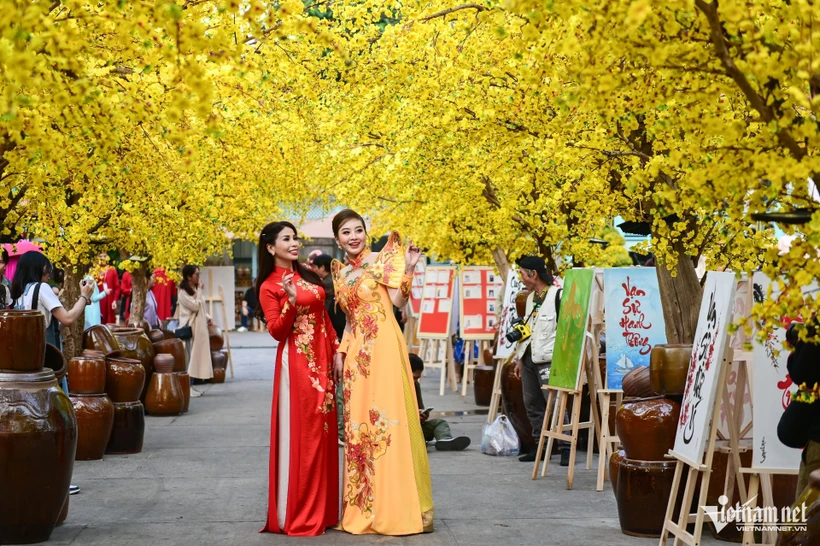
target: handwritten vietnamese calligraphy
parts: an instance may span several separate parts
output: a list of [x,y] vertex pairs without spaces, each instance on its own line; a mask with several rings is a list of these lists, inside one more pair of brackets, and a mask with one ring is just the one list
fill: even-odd
[[631,279],[628,275],[626,282],[622,284],[625,293],[625,297],[622,303],[622,315],[619,324],[626,342],[629,347],[638,347],[640,355],[647,355],[651,352],[652,348],[649,337],[649,331],[652,327],[652,322],[646,323],[646,317],[641,309],[644,297],[646,297],[646,291],[639,288],[631,284]]

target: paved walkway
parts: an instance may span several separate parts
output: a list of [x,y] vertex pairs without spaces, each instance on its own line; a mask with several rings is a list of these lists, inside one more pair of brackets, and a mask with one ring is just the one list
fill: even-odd
[[[236,377],[223,384],[204,386],[204,397],[192,400],[190,413],[175,418],[147,417],[144,451],[132,456],[108,456],[102,461],[76,462],[73,480],[83,491],[72,498],[67,522],[53,533],[51,543],[110,546],[157,544],[201,546],[210,545],[346,544],[473,545],[658,545],[657,539],[639,539],[622,535],[618,524],[617,511],[610,485],[601,493],[595,492],[595,472],[585,470],[581,455],[573,492],[565,489],[566,470],[558,466],[554,457],[549,478],[530,481],[531,464],[483,455],[478,449],[484,416],[449,418],[454,434],[470,435],[474,443],[466,452],[452,453],[429,451],[436,508],[436,533],[412,537],[356,537],[332,530],[317,539],[294,539],[257,532],[265,522],[271,388],[274,353],[272,340],[265,334],[232,334]],[[440,410],[472,410],[472,393],[465,400],[453,393],[438,398],[436,378],[430,375],[423,380],[426,404]]]

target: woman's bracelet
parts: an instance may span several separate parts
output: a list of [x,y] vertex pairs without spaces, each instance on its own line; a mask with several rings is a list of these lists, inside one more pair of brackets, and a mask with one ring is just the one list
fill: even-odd
[[79,296],[86,301],[86,306],[91,304],[91,299],[86,296],[82,294]]

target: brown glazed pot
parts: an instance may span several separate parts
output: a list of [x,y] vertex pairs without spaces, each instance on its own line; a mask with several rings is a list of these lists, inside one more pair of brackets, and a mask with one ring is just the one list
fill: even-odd
[[160,353],[155,356],[153,362],[155,373],[171,373],[174,371],[175,363],[175,359],[173,355]]
[[474,393],[476,406],[489,406],[491,402],[495,368],[494,366],[476,366],[474,369]]
[[649,367],[644,366],[638,366],[624,376],[622,386],[625,397],[644,398],[655,396],[651,386]]
[[122,356],[139,360],[142,364],[145,371],[146,377],[145,383],[140,398],[144,403],[145,397],[153,370],[153,359],[155,355],[155,351],[153,345],[142,328],[129,328],[114,331],[113,334],[119,343]]
[[120,349],[119,344],[109,328],[103,325],[95,325],[85,331],[83,337],[83,348],[99,351],[106,355],[112,352]]
[[145,381],[145,371],[142,365],[138,360],[121,357],[116,357],[109,355],[106,360],[107,370],[105,391],[109,396],[113,402],[118,403],[132,402],[138,400],[143,388]]
[[513,426],[519,438],[521,445],[521,454],[536,450],[537,446],[533,438],[532,428],[524,405],[521,379],[514,375],[514,365],[511,361],[506,363],[501,371],[501,380],[502,402],[504,412]]
[[114,424],[105,454],[132,454],[142,452],[145,427],[144,407],[141,402],[135,400],[134,402],[114,403]]
[[61,351],[56,346],[46,343],[46,348],[44,364],[45,364],[44,368],[47,368],[53,371],[57,380],[60,380],[67,375],[67,361]]
[[81,354],[81,356],[92,357],[99,356],[103,358],[104,359],[106,355],[107,354],[103,352],[98,350],[88,349],[84,349]]
[[210,347],[211,351],[221,351],[224,346],[224,337],[221,329],[213,324],[208,326],[209,337]]
[[609,474],[613,489],[613,493],[617,495],[618,474],[620,465],[623,460],[626,459],[626,454],[622,447],[621,447],[611,455],[609,462]]
[[154,344],[165,339],[164,335],[162,331],[158,329],[151,329],[148,333],[149,340]]
[[211,358],[213,373],[212,383],[224,383],[226,375],[227,359],[226,353],[219,351],[211,351]]
[[645,461],[663,461],[668,451],[674,447],[675,438],[680,411],[680,405],[673,400],[657,397],[651,398],[625,401],[617,413],[616,422],[617,433],[627,457],[632,460]]
[[213,368],[213,376],[211,382],[215,384],[220,384],[225,382],[226,376],[226,370],[223,368]]
[[69,389],[71,394],[101,394],[105,392],[107,368],[104,356],[86,355],[85,356],[75,357],[69,360],[68,365],[68,375]]
[[68,515],[69,507],[69,503],[70,495],[67,495],[62,509],[57,521],[56,526],[61,526],[66,520]]
[[173,373],[155,373],[152,377],[150,385],[147,392],[145,408],[150,415],[178,415],[183,412],[184,402],[184,398],[177,379]]
[[662,530],[675,472],[677,461],[637,461],[626,458],[620,462],[618,473],[616,496],[620,525],[624,534],[641,537],[660,537]]
[[159,341],[154,343],[155,352],[158,354],[169,354],[173,355],[175,360],[174,369],[175,372],[179,372],[186,371],[186,354],[185,341],[176,338]]
[[78,439],[75,460],[98,460],[103,458],[112,430],[114,418],[114,406],[107,394],[82,394],[78,395],[72,394],[71,398],[78,424]]
[[650,381],[653,392],[659,395],[684,395],[686,382],[693,345],[677,344],[661,344],[653,347],[650,356]]
[[794,504],[794,507],[802,507],[803,503],[807,507],[806,516],[806,528],[798,530],[783,530],[778,535],[777,546],[812,546],[820,544],[820,470],[816,470],[810,474],[808,485],[804,491],[800,494]]
[[22,310],[0,310],[0,369],[19,372],[40,372],[44,366],[45,353],[46,349],[45,324],[43,315],[40,311]]
[[48,540],[64,506],[72,474],[77,443],[77,421],[69,398],[58,386],[55,376],[50,370],[35,373],[0,373],[0,500],[0,544],[27,544]]
[[188,412],[189,409],[191,389],[190,378],[189,374],[186,372],[175,372],[174,374],[176,378],[183,396],[183,407],[182,412],[184,413]]

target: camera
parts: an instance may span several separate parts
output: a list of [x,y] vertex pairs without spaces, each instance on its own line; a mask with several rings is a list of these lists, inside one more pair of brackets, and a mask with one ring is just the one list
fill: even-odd
[[510,332],[506,334],[506,338],[509,343],[513,343],[528,339],[532,334],[531,328],[527,325],[523,319],[519,318],[511,322],[510,327]]

